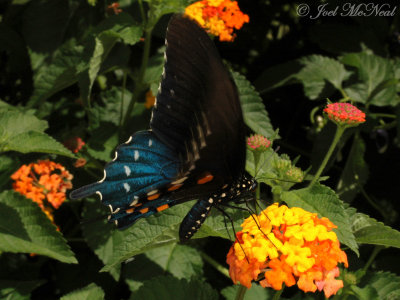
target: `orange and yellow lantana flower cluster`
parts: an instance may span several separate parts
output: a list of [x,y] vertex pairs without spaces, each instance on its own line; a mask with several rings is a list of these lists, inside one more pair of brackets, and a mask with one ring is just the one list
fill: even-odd
[[204,0],[193,3],[184,10],[186,15],[195,20],[205,29],[211,34],[215,36],[219,36],[220,41],[233,41],[235,36],[233,32],[234,29],[240,29],[243,25],[245,23],[249,22],[249,17],[241,11],[236,1],[226,0]]
[[71,181],[73,177],[62,165],[48,160],[43,160],[27,165],[23,165],[10,177],[15,181],[13,184],[13,189],[23,195],[37,203],[50,219],[53,220],[51,213],[53,208],[58,209],[61,204],[66,200],[66,190],[72,188],[72,184]]
[[237,233],[237,240],[231,248],[227,256],[227,262],[230,266],[230,276],[235,284],[239,282],[250,289],[252,280],[263,279],[259,282],[262,287],[271,287],[276,290],[281,290],[283,282],[287,286],[292,286],[297,283],[298,287],[306,292],[324,291],[326,297],[333,295],[343,286],[343,281],[335,279],[339,274],[338,263],[343,263],[348,267],[347,256],[340,248],[340,243],[332,229],[337,227],[327,218],[318,218],[317,214],[308,212],[300,208],[289,208],[284,205],[272,204],[258,216],[254,215],[246,219],[242,225],[243,230]]

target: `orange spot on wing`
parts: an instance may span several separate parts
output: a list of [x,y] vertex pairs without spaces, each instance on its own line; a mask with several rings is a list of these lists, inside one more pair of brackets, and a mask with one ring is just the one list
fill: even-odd
[[167,189],[169,190],[167,191],[173,191],[178,189],[184,184],[175,184],[177,185],[173,185]]
[[211,179],[212,181],[214,177],[213,176],[211,173],[206,173],[204,176],[197,180],[197,184],[204,184],[211,181]]
[[162,205],[156,208],[158,212],[162,211],[170,207],[169,206],[168,204],[163,204],[165,205]]
[[140,214],[141,212],[143,214],[148,212],[149,208],[144,208],[140,210]]
[[129,214],[134,212],[134,208],[129,208],[131,209],[127,209],[126,212],[126,213],[130,213]]
[[148,200],[151,201],[149,200],[154,200],[158,198],[159,198],[160,194],[161,193],[158,193],[147,197]]
[[143,203],[137,203],[137,204],[133,206],[138,207],[142,206]]

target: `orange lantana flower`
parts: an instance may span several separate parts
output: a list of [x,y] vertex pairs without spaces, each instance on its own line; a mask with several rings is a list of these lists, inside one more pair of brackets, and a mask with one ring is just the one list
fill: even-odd
[[254,215],[246,219],[242,225],[243,230],[237,233],[237,240],[231,248],[227,256],[227,262],[230,266],[230,276],[235,284],[239,282],[250,289],[252,280],[259,280],[263,274],[264,279],[260,280],[260,285],[264,287],[271,287],[277,290],[281,290],[283,282],[286,286],[297,285],[300,289],[306,292],[324,291],[326,297],[330,297],[343,287],[343,282],[336,279],[339,275],[338,263],[343,263],[348,268],[347,256],[340,248],[340,243],[332,229],[337,227],[326,218],[319,219],[315,213],[311,213],[299,208],[289,208],[284,205],[273,204],[258,215]]
[[37,203],[50,219],[53,220],[51,215],[52,209],[58,209],[63,202],[65,202],[67,189],[71,189],[72,185],[71,181],[73,177],[62,165],[48,160],[43,160],[27,165],[23,165],[10,177],[15,181],[13,184],[13,189],[28,198]]
[[211,34],[215,36],[219,36],[220,41],[233,41],[235,36],[233,32],[234,29],[240,29],[243,25],[245,23],[249,22],[249,17],[240,11],[239,7],[236,1],[226,0],[203,0],[194,3],[187,7],[185,11],[186,15],[195,20],[205,29]]

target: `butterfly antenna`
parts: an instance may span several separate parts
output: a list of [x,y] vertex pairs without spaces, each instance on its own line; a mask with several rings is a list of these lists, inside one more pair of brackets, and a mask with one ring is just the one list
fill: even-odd
[[[232,228],[234,233],[236,243],[237,241],[239,245],[243,252],[247,262],[250,264],[250,262],[242,245],[238,239],[236,235],[236,232],[232,218],[220,207],[217,205],[213,206],[218,209],[224,216],[224,220],[226,228],[227,229],[226,222],[226,218],[230,221],[231,225]],[[228,233],[229,238],[231,241],[231,237],[229,233],[229,230],[227,230]]]

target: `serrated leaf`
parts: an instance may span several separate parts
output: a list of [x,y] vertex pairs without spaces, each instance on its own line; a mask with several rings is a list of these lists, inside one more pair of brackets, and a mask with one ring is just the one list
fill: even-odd
[[[261,287],[261,286],[253,282],[251,288],[247,290],[244,296],[243,300],[261,300],[259,299],[266,300],[272,298],[273,293],[270,289]],[[221,293],[224,297],[227,300],[235,300],[236,298],[237,292],[240,286],[241,285],[233,285],[228,287],[227,287],[222,290]]]
[[51,257],[65,263],[77,263],[77,261],[65,240],[61,234],[41,210],[38,205],[31,200],[24,197],[12,191],[5,191],[0,194],[0,251],[19,253],[34,253]]
[[183,279],[179,279],[169,276],[165,276],[163,277],[157,277],[144,283],[136,292],[133,292],[130,299],[141,300],[157,300],[161,299],[166,300],[185,300],[189,299],[204,300],[217,300],[219,299],[217,291],[213,289],[209,284],[198,280],[187,281]]
[[179,241],[178,232],[179,225],[190,208],[193,204],[193,201],[178,205],[163,211],[162,213],[153,215],[147,218],[139,220],[132,226],[123,231],[123,239],[117,244],[113,245],[112,255],[107,265],[100,271],[108,271],[116,265],[130,258],[147,250],[165,245],[171,243],[175,243]]
[[88,141],[88,151],[90,155],[97,159],[108,162],[111,158],[114,151],[118,144],[118,131],[116,126],[111,123],[106,122],[100,123],[100,127],[93,131],[91,138]]
[[366,286],[363,288],[358,287],[358,286],[353,285],[350,287],[355,296],[360,300],[369,300],[376,299],[376,300],[380,299],[376,290],[371,286]]
[[102,288],[93,283],[92,283],[82,289],[76,290],[65,295],[60,298],[62,300],[79,300],[86,299],[95,300],[99,299],[100,300],[104,299],[105,295],[105,294]]
[[28,103],[29,106],[34,106],[39,102],[43,102],[56,93],[72,85],[77,82],[77,70],[82,70],[87,63],[84,59],[84,48],[82,45],[78,45],[75,40],[71,39],[58,48],[53,55],[53,57],[50,64],[41,66],[37,71],[37,72],[34,76],[34,91]]
[[326,81],[330,82],[336,89],[341,89],[343,81],[345,81],[352,74],[343,67],[345,66],[336,60],[319,55],[310,55],[312,56],[304,57],[299,61],[305,66],[295,77],[302,82],[304,86],[305,94],[312,100],[316,99],[320,99],[323,89],[326,88]]
[[42,132],[47,128],[47,122],[40,120],[28,111],[8,110],[0,110],[0,151],[17,151],[23,153],[36,152],[57,154],[69,157],[76,157],[72,153],[61,144],[48,135]]
[[258,93],[255,89],[245,77],[236,72],[232,72],[233,77],[237,86],[242,107],[243,114],[245,123],[256,133],[261,134],[267,137],[270,137],[274,135],[274,130],[272,126],[267,112],[264,107],[262,99]]
[[15,280],[0,280],[0,299],[15,300],[31,299],[31,291],[39,286],[44,283],[44,280],[19,281]]
[[[103,263],[107,264],[113,256],[114,245],[120,244],[123,239],[124,232],[116,229],[114,225],[107,222],[105,217],[102,221],[92,222],[84,222],[82,228],[83,234],[89,246]],[[85,203],[83,213],[83,218],[86,220],[92,220],[103,214],[101,204],[99,201],[92,199],[88,199]],[[119,280],[121,265],[115,265],[115,267],[110,269],[110,273],[117,282]]]
[[[100,271],[108,271],[116,265],[134,256],[149,250],[173,243],[179,242],[178,231],[180,224],[194,203],[192,200],[188,202],[178,205],[163,211],[162,213],[156,214],[144,219],[141,219],[132,226],[123,231],[123,237],[119,244],[113,243],[112,255],[105,267]],[[212,210],[211,215],[207,217],[205,222],[193,238],[200,238],[210,236],[216,236],[229,239],[229,234],[232,239],[234,235],[229,219],[224,222],[224,216]],[[245,217],[249,217],[249,213],[236,209],[226,209],[227,213],[232,219],[234,223],[236,231],[240,230],[240,226]]]
[[151,249],[144,254],[152,261],[170,273],[175,277],[179,279],[184,278],[189,278],[193,276],[202,276],[203,262],[200,253],[195,249],[185,245],[181,245],[174,243],[167,245],[162,247]]
[[366,52],[352,53],[344,55],[340,60],[345,64],[357,68],[359,81],[358,82],[344,89],[352,100],[367,104],[371,104],[379,106],[383,106],[390,105],[394,106],[398,104],[399,100],[397,96],[396,87],[397,82],[392,80],[396,77],[395,76],[392,62],[388,59],[387,59]]
[[356,239],[357,243],[362,244],[367,244],[380,245],[388,247],[393,247],[400,248],[400,232],[372,218],[367,215],[361,213],[357,213],[354,208],[348,208],[347,211],[348,216],[351,222],[353,232]]
[[250,213],[245,206],[241,205],[237,205],[234,203],[228,203],[239,208],[222,208],[227,216],[225,216],[218,211],[217,209],[213,209],[200,229],[191,239],[202,238],[212,236],[219,237],[230,240],[234,240],[235,232],[241,231],[242,227],[241,226],[245,218],[249,217]]
[[114,32],[119,38],[123,40],[124,43],[132,46],[133,45],[140,41],[143,31],[142,27],[138,24],[135,21],[129,14],[123,12],[117,15],[113,15],[107,18],[97,26],[94,30],[94,35],[99,35],[101,32],[110,31]]
[[365,285],[366,289],[369,286],[374,288],[379,296],[375,299],[380,299],[391,300],[400,299],[400,277],[392,273],[386,272],[377,272],[372,275],[367,281]]
[[31,131],[42,132],[48,128],[47,122],[43,120],[40,120],[30,112],[22,112],[14,109],[12,110],[4,110],[0,111],[0,126],[2,134],[0,137],[0,141],[8,138],[14,135]]
[[291,207],[300,207],[309,212],[318,213],[319,217],[326,217],[335,224],[339,228],[333,229],[337,235],[340,242],[346,245],[358,255],[359,255],[358,248],[356,241],[351,228],[351,224],[342,201],[338,197],[329,187],[318,184],[314,184],[311,188],[306,188],[287,192],[283,192],[281,196],[283,201],[287,203]]
[[32,132],[34,131],[20,134],[8,139],[6,143],[2,145],[2,151],[17,151],[23,153],[37,152],[54,154],[61,155],[73,158],[76,156],[73,154],[60,143],[55,140],[50,136],[44,133],[36,132]]
[[355,135],[349,155],[347,157],[346,164],[339,180],[337,187],[337,193],[344,202],[350,203],[358,193],[360,189],[364,186],[368,178],[368,167],[364,159],[365,149],[365,143],[359,135]]

